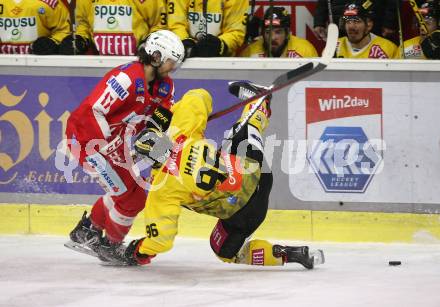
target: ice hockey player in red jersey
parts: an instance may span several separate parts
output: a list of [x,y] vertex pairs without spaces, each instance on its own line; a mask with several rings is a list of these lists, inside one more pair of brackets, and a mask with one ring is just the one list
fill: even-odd
[[[144,207],[146,199],[145,191],[141,184],[142,180],[135,170],[129,147],[132,137],[150,130],[167,130],[172,115],[169,109],[173,103],[174,86],[172,79],[167,75],[180,65],[184,57],[184,47],[177,35],[167,30],[161,30],[150,34],[146,41],[139,48],[138,60],[115,68],[108,72],[68,119],[66,133],[69,149],[79,161],[84,170],[99,178],[99,182],[106,189],[106,194],[98,199],[93,206],[89,217],[85,213],[76,227],[70,234],[69,247],[93,251],[94,246],[101,242],[102,231],[105,231],[105,239],[109,242],[116,244],[120,243],[129,231],[136,216]],[[158,164],[156,156],[149,156],[148,148],[142,153]]]

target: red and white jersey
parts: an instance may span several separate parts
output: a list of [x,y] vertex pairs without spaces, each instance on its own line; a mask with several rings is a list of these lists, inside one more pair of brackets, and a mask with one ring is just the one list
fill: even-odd
[[109,140],[117,134],[121,135],[126,128],[129,127],[133,136],[137,134],[145,127],[146,120],[154,111],[157,106],[161,105],[169,109],[174,102],[173,98],[174,92],[174,85],[172,79],[168,77],[161,79],[154,80],[149,84],[145,84],[145,76],[143,64],[139,62],[132,62],[113,69],[104,76],[97,85],[76,110],[74,110],[68,120],[67,128],[75,137],[79,142],[84,144],[93,139],[102,139]]

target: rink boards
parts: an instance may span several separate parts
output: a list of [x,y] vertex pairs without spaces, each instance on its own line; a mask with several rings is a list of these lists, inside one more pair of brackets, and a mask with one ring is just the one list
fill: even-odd
[[[343,212],[300,210],[269,210],[266,220],[253,236],[253,237],[282,240],[315,241],[350,242],[377,242],[440,243],[440,226],[439,215],[433,214],[391,213],[365,212]],[[67,236],[77,223],[84,210],[90,211],[90,206],[82,205],[72,205],[12,204],[1,204],[0,209],[0,234],[46,234]],[[183,209],[179,222],[179,236],[187,237],[208,238],[216,222],[215,218],[199,214]],[[136,219],[129,235],[136,237],[145,236],[142,212]]]
[[[440,78],[440,63],[427,61],[355,61],[336,59],[325,71],[274,95],[272,102],[272,119],[266,135],[266,148],[273,148],[270,156],[274,182],[270,200],[270,213],[258,235],[300,240],[407,242],[439,239],[440,183],[439,126],[437,118],[440,113],[436,89]],[[66,184],[64,175],[54,167],[54,158],[57,144],[61,139],[66,118],[70,112],[109,68],[127,62],[130,58],[75,57],[67,59],[63,57],[8,56],[0,58],[0,128],[2,133],[0,141],[0,233],[35,233],[66,234],[80,217],[82,208],[70,204],[92,204],[101,191],[98,185],[83,175],[80,170],[73,174],[74,184]],[[214,99],[214,110],[218,110],[234,102],[234,98],[226,92],[227,81],[243,79],[269,85],[280,73],[303,64],[308,60],[230,59],[189,59],[175,75],[177,99],[189,88],[200,87],[209,89]],[[194,217],[193,213],[183,212],[180,234],[192,236],[209,236],[214,220],[208,217]],[[232,124],[240,113],[236,112],[208,125],[208,137],[218,141],[224,129]],[[142,220],[138,218],[134,231],[142,232]]]

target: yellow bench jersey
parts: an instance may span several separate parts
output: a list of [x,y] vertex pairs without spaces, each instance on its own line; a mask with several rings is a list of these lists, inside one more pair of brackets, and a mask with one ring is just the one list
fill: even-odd
[[[302,58],[317,57],[318,55],[316,50],[314,46],[310,42],[305,39],[290,35],[290,37],[287,45],[283,51],[281,57],[292,58]],[[264,42],[263,37],[259,37],[256,41],[252,43],[240,52],[240,57],[267,57],[267,53],[264,48]]]
[[426,59],[420,44],[420,35],[416,37],[412,38],[404,42],[404,49],[405,59]]
[[76,12],[77,34],[87,39],[92,39],[101,55],[134,55],[138,42],[152,32],[165,28],[166,24],[166,20],[165,5],[163,0],[101,0],[97,1],[85,0],[77,0]]
[[29,53],[30,44],[40,37],[49,37],[58,44],[70,33],[70,25],[69,12],[66,6],[59,0],[23,0],[19,1],[9,0],[3,0],[0,4],[0,53],[19,54],[25,54]]
[[232,55],[237,48],[241,46],[244,40],[246,25],[246,15],[249,5],[248,1],[238,0],[229,0],[207,1],[206,16],[203,13],[203,0],[168,0],[168,8],[167,12],[168,24],[168,29],[177,34],[182,40],[190,37],[197,40],[201,34],[211,34],[220,38],[228,46],[228,50]]
[[377,36],[373,34],[370,34],[371,39],[369,43],[363,48],[358,51],[354,50],[351,44],[346,36],[338,39],[338,44],[336,54],[337,58],[364,58],[387,59],[395,59],[400,57],[398,49],[396,45],[392,42],[384,38]]

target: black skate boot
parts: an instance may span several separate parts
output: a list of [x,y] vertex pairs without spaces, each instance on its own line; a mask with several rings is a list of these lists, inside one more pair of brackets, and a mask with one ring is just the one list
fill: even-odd
[[287,246],[273,245],[273,255],[278,258],[281,257],[284,263],[288,263],[293,262],[302,264],[305,268],[309,269],[313,269],[315,264],[316,265],[324,263],[324,255],[321,249],[309,254],[309,250],[308,246],[298,246],[300,247]]
[[[244,100],[254,96],[263,92],[264,91],[269,89],[268,87],[245,81],[232,81],[234,82],[229,82],[229,92],[233,95],[237,97],[241,100]],[[271,94],[266,96],[266,103],[269,114],[271,113],[270,106],[272,96]]]
[[93,226],[89,217],[87,217],[87,211],[85,211],[81,219],[78,223],[76,227],[70,232],[69,237],[72,240],[64,244],[67,247],[76,251],[94,256],[97,256],[96,251],[100,243],[102,236],[102,231],[93,227]]
[[105,236],[101,241],[101,243],[97,250],[98,258],[103,261],[102,265],[119,266],[134,266],[138,265],[135,259],[129,255],[126,255],[130,252],[127,252],[127,246],[124,245],[123,242],[113,242],[109,241]]

